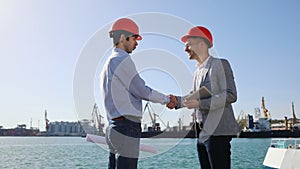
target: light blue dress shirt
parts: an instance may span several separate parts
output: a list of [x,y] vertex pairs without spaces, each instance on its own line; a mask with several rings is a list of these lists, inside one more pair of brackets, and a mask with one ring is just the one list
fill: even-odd
[[100,83],[102,88],[101,89],[104,100],[105,107],[107,114],[108,120],[118,117],[122,116],[129,115],[142,118],[142,100],[150,101],[156,103],[167,104],[170,100],[168,96],[156,91],[145,85],[145,81],[140,77],[136,69],[135,65],[130,56],[127,52],[118,48],[114,48],[111,55],[108,59],[101,73]]

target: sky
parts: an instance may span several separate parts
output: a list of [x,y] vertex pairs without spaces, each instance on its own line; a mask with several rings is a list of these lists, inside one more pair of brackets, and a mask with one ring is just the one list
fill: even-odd
[[[246,114],[253,114],[256,107],[261,108],[261,99],[264,95],[266,106],[273,119],[282,119],[286,116],[292,117],[291,103],[294,102],[296,114],[300,118],[300,78],[298,74],[300,65],[300,52],[299,47],[300,31],[300,0],[263,0],[241,1],[235,0],[223,1],[219,0],[207,1],[201,0],[181,1],[167,0],[161,1],[157,0],[149,1],[142,0],[88,1],[59,0],[49,1],[27,0],[22,1],[12,0],[0,0],[0,75],[1,79],[0,88],[0,126],[11,129],[19,124],[45,129],[44,113],[47,109],[49,121],[76,121],[85,118],[78,113],[74,93],[74,79],[83,52],[94,37],[111,25],[117,19],[123,17],[138,17],[144,14],[170,16],[194,25],[200,25],[205,26],[211,30],[214,40],[214,51],[219,57],[228,59],[233,70],[238,93],[238,101],[233,106],[236,118],[242,111]],[[152,59],[154,66],[150,69],[141,69],[141,74],[148,85],[166,94],[172,93],[180,95],[180,82],[167,72],[163,73],[155,68],[155,63],[168,63],[168,55],[173,55],[187,67],[188,72],[192,73],[195,69],[196,61],[190,61],[184,51],[184,44],[177,40],[156,34],[146,33],[146,28],[141,28],[142,40],[133,55],[138,63],[139,53],[148,59],[147,50],[158,50],[158,54],[164,53],[166,57],[160,59],[156,57]],[[161,112],[160,116],[166,124],[167,120],[174,126],[179,117],[188,120],[189,112],[168,111],[162,105],[155,105],[154,109]],[[108,56],[110,43],[106,39],[98,39],[96,48],[105,47]],[[101,106],[102,102],[96,82],[95,99],[99,105],[101,114],[106,115]],[[164,23],[156,22],[155,18],[148,22],[161,30],[165,28]],[[83,86],[90,83],[83,79],[79,84]],[[93,106],[90,102],[90,110],[86,109],[87,115],[91,113]],[[101,63],[97,64],[97,72],[101,72]],[[175,32],[180,28],[174,28],[169,32]],[[97,82],[98,76],[93,79]],[[186,81],[191,83],[190,79]]]

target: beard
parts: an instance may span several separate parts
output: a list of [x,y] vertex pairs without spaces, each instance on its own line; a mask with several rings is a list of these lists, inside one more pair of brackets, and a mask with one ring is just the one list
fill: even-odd
[[134,49],[132,49],[129,45],[125,45],[124,47],[126,52],[130,54],[130,52],[131,54]]
[[190,52],[189,54],[189,58],[190,60],[194,60],[198,58],[198,57],[194,52]]

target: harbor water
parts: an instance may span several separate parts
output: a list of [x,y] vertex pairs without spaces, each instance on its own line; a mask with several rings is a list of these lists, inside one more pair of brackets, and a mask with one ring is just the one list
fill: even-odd
[[[108,154],[107,150],[104,145],[100,146],[94,143],[86,142],[85,138],[77,137],[0,137],[0,169],[63,169],[103,169],[107,168]],[[194,169],[199,168],[199,164],[196,149],[196,139],[149,139],[145,141],[149,145],[154,145],[160,149],[165,149],[154,155],[143,151],[139,160],[139,169]],[[232,147],[232,155],[231,159],[232,169],[261,169],[264,157],[270,144],[271,139],[258,139],[234,138],[231,143]]]

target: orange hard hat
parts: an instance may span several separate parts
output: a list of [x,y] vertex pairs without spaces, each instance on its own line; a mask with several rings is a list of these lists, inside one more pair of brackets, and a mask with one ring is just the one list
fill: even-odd
[[213,40],[212,35],[208,29],[204,27],[201,26],[197,26],[192,28],[187,32],[187,34],[181,38],[181,41],[185,43],[186,42],[188,37],[198,37],[206,39],[209,43],[210,43],[209,48],[213,46]]
[[130,19],[126,18],[121,18],[114,22],[110,30],[110,32],[113,31],[122,30],[132,33],[137,36],[137,40],[142,40],[142,38],[139,34],[139,29],[136,23]]

